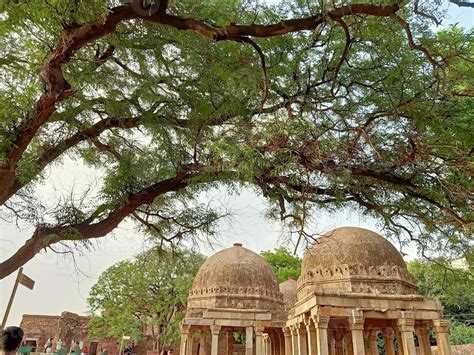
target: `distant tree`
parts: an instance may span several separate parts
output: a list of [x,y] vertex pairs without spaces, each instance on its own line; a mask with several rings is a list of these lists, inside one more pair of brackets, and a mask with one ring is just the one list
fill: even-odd
[[450,342],[453,344],[468,344],[473,342],[474,338],[474,261],[472,253],[467,253],[463,258],[460,267],[453,267],[449,260],[441,258],[432,261],[424,260],[416,260],[408,263],[408,268],[415,278],[419,287],[420,294],[438,299],[443,307],[444,315],[450,322]]
[[182,250],[166,250],[164,252],[156,248],[141,254],[132,260],[119,262],[108,269],[100,276],[98,282],[93,286],[88,298],[90,310],[94,316],[90,323],[90,336],[112,336],[120,339],[124,335],[128,335],[135,341],[142,339],[147,328],[151,330],[156,349],[161,350],[164,345],[173,345],[179,338],[179,324],[183,318],[189,290],[195,275],[204,260],[202,255]]
[[288,249],[281,247],[272,251],[265,251],[261,252],[261,256],[269,263],[276,275],[279,283],[286,281],[290,276],[296,280],[300,276],[301,268],[301,262],[302,262],[300,258],[291,254]]

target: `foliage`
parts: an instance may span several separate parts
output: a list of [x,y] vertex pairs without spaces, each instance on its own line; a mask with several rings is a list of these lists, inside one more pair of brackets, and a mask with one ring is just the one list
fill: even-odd
[[298,279],[301,273],[301,259],[298,257],[291,254],[288,249],[281,247],[273,251],[265,251],[261,252],[261,256],[267,261],[272,268],[275,273],[277,277],[278,283],[283,282],[290,278]]
[[416,260],[408,263],[408,268],[415,278],[419,287],[419,291],[422,295],[439,299],[443,307],[445,317],[462,322],[474,319],[474,282],[473,278],[474,272],[474,265],[472,261],[472,257],[467,257],[465,268],[452,267],[447,259],[437,259],[433,261],[426,261]]
[[[434,29],[433,23],[443,19],[442,6],[448,1],[386,2],[333,5],[329,2],[295,0],[265,4],[255,1],[160,1],[158,5],[143,6],[142,1],[66,0],[29,2],[13,1],[0,7],[0,53],[0,199],[2,218],[36,228],[30,239],[9,258],[0,263],[0,277],[4,278],[43,250],[76,249],[110,233],[125,219],[130,219],[160,242],[176,243],[215,232],[216,222],[223,214],[197,198],[205,191],[226,185],[232,192],[246,186],[267,197],[270,215],[280,220],[299,238],[311,238],[312,221],[320,211],[359,210],[378,221],[387,234],[398,236],[402,242],[416,241],[423,254],[458,254],[472,242],[473,108],[473,32],[453,26]],[[49,168],[57,169],[66,158],[97,171],[97,189],[85,192],[75,186],[66,199],[59,194],[37,194],[48,178]]]
[[451,321],[449,324],[449,341],[451,345],[474,344],[474,326],[466,324],[461,322],[455,321]]
[[97,282],[92,288],[88,300],[91,313],[96,316],[90,321],[90,336],[112,336],[120,339],[124,335],[128,335],[135,341],[142,339],[146,329],[152,328],[155,343],[160,350],[163,345],[172,345],[178,341],[180,332],[179,325],[183,318],[189,290],[195,275],[205,258],[199,254],[183,250],[163,250],[155,248],[137,256],[133,260],[119,262],[102,273]]
[[[463,258],[458,260],[461,262],[462,267],[453,267],[450,261],[445,259],[439,258],[432,261],[426,261],[416,260],[408,263],[408,268],[415,278],[419,287],[419,291],[422,295],[435,298],[440,301],[443,308],[445,318],[450,320],[449,330],[451,344],[472,344],[474,333],[474,282],[473,277],[474,273],[474,262],[472,251],[468,251]],[[431,340],[434,341],[434,336],[431,334]]]

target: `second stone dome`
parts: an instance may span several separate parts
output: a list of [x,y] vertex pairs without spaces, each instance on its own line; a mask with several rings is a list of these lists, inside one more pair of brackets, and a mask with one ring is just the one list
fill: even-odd
[[259,255],[239,244],[234,244],[234,246],[218,252],[207,259],[198,271],[189,294],[187,309],[213,309],[224,308],[258,310],[280,310],[284,308],[283,296],[280,291],[276,276],[268,263]]
[[400,253],[388,240],[376,233],[366,229],[354,227],[342,227],[334,230],[317,239],[304,255],[301,273],[297,287],[299,300],[317,292],[346,292],[396,294],[413,294],[417,293],[417,287],[413,278],[408,271],[405,263]]

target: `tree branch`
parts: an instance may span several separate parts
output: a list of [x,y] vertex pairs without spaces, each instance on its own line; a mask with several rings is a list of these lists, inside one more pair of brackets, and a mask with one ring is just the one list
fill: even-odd
[[76,224],[56,226],[38,226],[30,239],[9,258],[0,263],[0,279],[2,279],[16,270],[34,257],[41,249],[49,247],[61,241],[74,240],[88,240],[105,236],[118,226],[123,220],[140,206],[146,204],[152,203],[154,199],[169,192],[181,190],[188,185],[188,180],[195,175],[192,171],[193,167],[184,166],[177,173],[175,177],[164,180],[150,186],[138,192],[129,195],[126,201],[117,206],[102,220],[95,222],[100,212],[98,210],[92,214],[82,222]]
[[[43,68],[43,78],[46,85],[46,91],[40,98],[36,106],[36,112],[33,118],[26,120],[18,127],[16,139],[11,143],[11,147],[0,166],[0,186],[5,187],[0,192],[0,201],[7,200],[8,193],[15,183],[15,174],[18,162],[41,126],[47,121],[55,110],[57,103],[73,95],[73,91],[63,75],[62,66],[68,63],[77,51],[86,45],[115,32],[117,25],[124,20],[141,19],[173,27],[179,30],[193,30],[214,41],[227,40],[238,40],[244,37],[273,37],[304,30],[312,30],[327,20],[327,15],[332,18],[354,15],[367,15],[385,17],[395,15],[399,8],[398,4],[383,6],[364,4],[348,5],[332,10],[327,14],[319,14],[305,18],[286,20],[275,24],[263,25],[254,24],[246,25],[238,25],[232,24],[222,27],[209,26],[202,21],[166,14],[167,1],[155,13],[148,13],[134,9],[134,3],[112,8],[107,16],[101,19],[78,26],[71,27],[63,30],[57,45],[48,58]],[[108,57],[113,50],[109,46]]]

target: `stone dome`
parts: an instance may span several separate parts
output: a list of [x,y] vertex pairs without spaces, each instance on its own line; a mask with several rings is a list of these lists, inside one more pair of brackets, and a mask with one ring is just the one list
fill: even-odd
[[301,275],[298,281],[298,299],[303,299],[308,295],[319,291],[338,292],[380,293],[389,294],[414,294],[418,290],[413,278],[409,273],[401,254],[388,240],[376,233],[366,229],[354,227],[342,227],[329,232],[317,239],[313,245],[308,249],[303,258]]
[[234,246],[220,251],[208,258],[200,268],[194,280],[188,299],[188,310],[193,309],[227,308],[238,309],[269,310],[282,310],[284,306],[283,296],[279,290],[279,286],[275,275],[269,264],[259,255],[239,244],[234,244]]
[[297,298],[297,284],[296,280],[292,278],[288,278],[287,280],[279,284],[279,288],[281,293],[283,294],[283,298],[285,302],[286,309],[289,310],[293,307],[296,302]]

